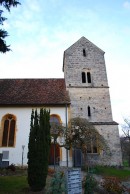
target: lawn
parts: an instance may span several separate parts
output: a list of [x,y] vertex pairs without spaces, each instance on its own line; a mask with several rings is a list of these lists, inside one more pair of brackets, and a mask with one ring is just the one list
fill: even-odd
[[[43,191],[39,192],[33,192],[31,191],[27,182],[27,177],[26,175],[22,176],[14,175],[16,176],[12,175],[14,176],[0,176],[0,194],[41,194],[45,193]],[[48,175],[47,180],[46,188],[50,186],[49,185],[51,177],[49,176]]]
[[[21,173],[16,170],[16,172],[12,172],[12,175],[11,172],[6,172],[6,174],[0,176],[0,194],[34,194],[34,192],[31,192],[28,185],[27,180],[27,174],[25,169],[24,173],[22,170]],[[110,167],[103,167],[99,166],[95,168],[95,172],[97,175],[108,176],[113,176],[123,179],[121,180],[130,178],[130,170],[118,169]],[[51,176],[48,176],[47,179],[46,189],[48,188],[50,184]],[[35,194],[43,194],[47,193],[42,191],[40,192],[35,192]]]
[[25,176],[19,176],[15,175],[17,176],[0,176],[0,193],[3,194],[7,193],[14,194],[23,193],[23,188],[27,188],[28,186],[27,181],[27,177]]
[[130,170],[120,169],[113,167],[107,167],[97,166],[95,169],[95,173],[103,176],[114,176],[121,179],[126,179],[130,178]]
[[[0,194],[33,194],[34,192],[31,191],[28,184],[27,179],[27,170],[26,168],[24,169],[18,167],[18,168],[15,169],[15,171],[4,169],[0,169]],[[51,177],[49,176],[48,175],[46,183],[46,187],[49,187]],[[39,193],[43,194],[43,190],[42,192],[36,192],[34,193],[37,194],[41,194]]]

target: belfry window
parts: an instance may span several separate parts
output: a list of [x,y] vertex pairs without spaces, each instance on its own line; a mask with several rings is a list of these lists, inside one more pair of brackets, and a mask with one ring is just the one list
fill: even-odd
[[86,73],[84,72],[82,72],[82,83],[86,83]]
[[86,51],[87,50],[83,49],[83,56],[86,57]]
[[91,110],[89,105],[88,107],[88,117],[92,116],[91,115]]
[[14,145],[15,136],[15,132],[16,120],[14,116],[10,114],[9,114],[5,116],[3,120],[3,130],[2,145],[4,147],[13,147]]
[[87,79],[88,83],[91,83],[91,76],[90,72],[87,72]]

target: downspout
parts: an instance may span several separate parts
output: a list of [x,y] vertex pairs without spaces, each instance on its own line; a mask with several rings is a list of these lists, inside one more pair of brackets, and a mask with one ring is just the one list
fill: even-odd
[[[68,122],[67,115],[68,117],[67,110],[67,105],[66,103],[65,111],[66,123],[66,136],[67,134]],[[68,149],[66,147],[66,158],[67,168],[68,166]]]

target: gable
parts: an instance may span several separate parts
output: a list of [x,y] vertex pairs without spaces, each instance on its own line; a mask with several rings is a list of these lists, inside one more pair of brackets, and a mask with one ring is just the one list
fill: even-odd
[[82,45],[82,48],[89,52],[92,51],[92,50],[97,52],[103,55],[104,55],[105,52],[98,47],[94,44],[84,37],[81,37],[81,38],[67,49],[64,51],[63,64],[63,73],[64,71],[65,57],[68,56],[72,56],[74,52],[75,53],[76,51],[76,56],[78,56],[78,52],[81,48]]

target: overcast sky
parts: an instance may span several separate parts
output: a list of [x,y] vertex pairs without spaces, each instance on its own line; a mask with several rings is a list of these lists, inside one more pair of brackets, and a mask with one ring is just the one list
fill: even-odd
[[130,60],[130,0],[55,0],[21,0],[21,6],[11,9],[11,13],[5,11],[3,15],[9,19],[4,24],[3,28],[7,30],[10,36],[6,40],[11,47],[12,51],[5,54],[0,54],[0,78],[60,78],[64,77],[62,70],[63,58],[63,52],[70,46],[83,36],[84,36],[104,51],[105,51],[105,58],[108,78],[108,82],[110,87],[110,93],[112,106],[113,118],[117,122],[122,123],[123,117],[130,116]]

